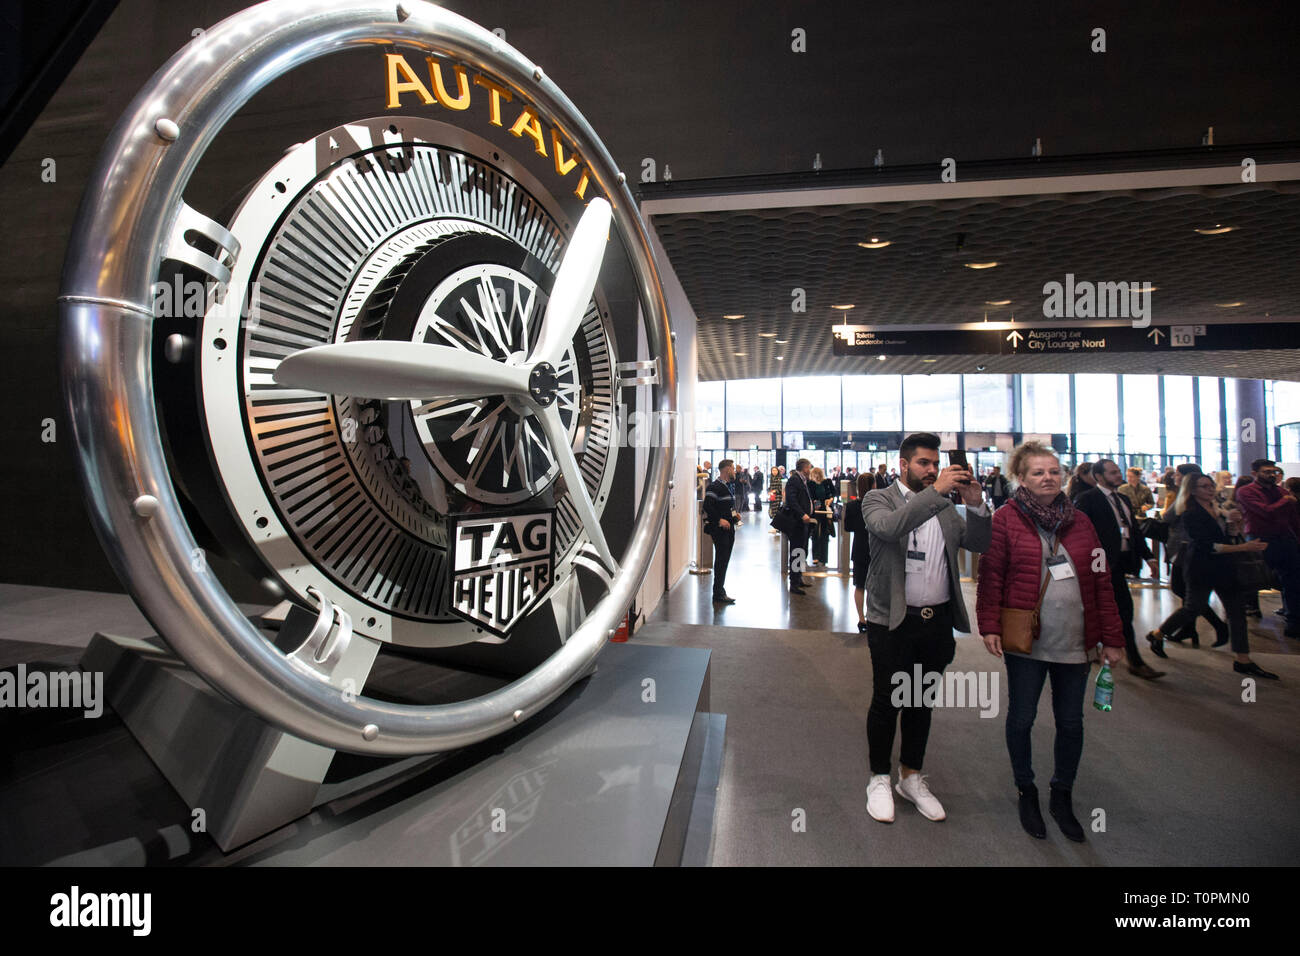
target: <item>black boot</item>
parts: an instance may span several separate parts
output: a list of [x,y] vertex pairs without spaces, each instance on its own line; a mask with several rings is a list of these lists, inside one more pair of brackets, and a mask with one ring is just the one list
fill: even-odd
[[1046,829],[1045,822],[1041,814],[1039,803],[1039,795],[1035,785],[1030,784],[1026,787],[1019,789],[1019,808],[1020,822],[1027,833],[1038,839],[1046,839]]
[[1070,790],[1061,789],[1052,784],[1050,791],[1049,811],[1058,824],[1063,834],[1069,839],[1075,842],[1085,842],[1085,836],[1083,828],[1073,813]]

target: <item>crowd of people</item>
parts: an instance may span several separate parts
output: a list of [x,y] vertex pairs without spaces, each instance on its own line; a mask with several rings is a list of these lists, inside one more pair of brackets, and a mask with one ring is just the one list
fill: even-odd
[[[716,545],[714,601],[732,603],[722,586],[740,511],[767,499],[773,526],[789,539],[788,585],[792,594],[806,594],[806,568],[826,561],[838,503],[846,507],[842,529],[853,535],[851,552],[855,605],[872,660],[873,686],[866,731],[870,775],[866,798],[868,814],[880,822],[893,822],[895,792],[931,821],[947,815],[921,773],[930,729],[930,705],[898,702],[897,674],[942,673],[956,655],[954,633],[976,629],[989,653],[1003,662],[1009,691],[1005,735],[1022,826],[1034,838],[1047,836],[1031,761],[1031,734],[1044,684],[1050,685],[1056,738],[1048,810],[1067,839],[1083,842],[1085,831],[1073,813],[1072,792],[1083,749],[1083,707],[1092,661],[1117,666],[1122,659],[1133,676],[1153,681],[1165,675],[1144,660],[1136,635],[1130,583],[1146,568],[1159,579],[1158,549],[1163,546],[1169,586],[1183,603],[1141,641],[1156,658],[1168,660],[1167,642],[1199,644],[1195,622],[1203,617],[1215,631],[1214,648],[1229,644],[1233,671],[1252,678],[1279,679],[1250,659],[1248,617],[1259,618],[1258,590],[1280,590],[1286,637],[1300,638],[1300,478],[1287,479],[1272,459],[1256,459],[1247,476],[1206,472],[1190,461],[1150,476],[1107,459],[1078,464],[1067,476],[1055,451],[1034,441],[1022,444],[1009,455],[1007,476],[997,467],[978,477],[963,463],[940,467],[940,439],[931,433],[908,435],[899,450],[898,470],[824,472],[806,459],[762,473],[721,462],[718,479],[712,481],[709,462],[700,468],[707,528]],[[968,615],[960,587],[958,549],[979,554],[974,620]],[[898,780],[892,780],[891,754],[896,733],[901,733]],[[840,501],[840,479],[853,482],[849,498]],[[1226,621],[1210,606],[1211,593],[1220,597]]]

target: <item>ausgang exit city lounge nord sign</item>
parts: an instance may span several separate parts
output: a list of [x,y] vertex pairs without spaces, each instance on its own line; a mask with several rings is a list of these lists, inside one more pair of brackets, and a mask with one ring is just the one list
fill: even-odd
[[832,327],[833,353],[838,356],[1039,355],[1152,352],[1174,349],[1193,349],[1198,351],[1251,350],[1300,348],[1300,326],[1290,322],[1270,322],[1186,325],[1166,325],[1135,328],[1130,324],[1024,325],[1000,322],[963,324],[948,326],[874,326],[837,324]]

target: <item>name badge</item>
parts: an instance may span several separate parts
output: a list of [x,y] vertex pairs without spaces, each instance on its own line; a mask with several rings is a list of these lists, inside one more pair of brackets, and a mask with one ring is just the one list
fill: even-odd
[[1121,535],[1123,539],[1128,539],[1130,536],[1130,530],[1126,522],[1120,525],[1120,529]]
[[925,551],[908,550],[906,553],[905,566],[905,573],[919,573],[924,570],[925,558]]
[[1070,579],[1074,577],[1074,571],[1068,560],[1067,556],[1063,555],[1059,555],[1047,559],[1047,565],[1051,575],[1054,580]]

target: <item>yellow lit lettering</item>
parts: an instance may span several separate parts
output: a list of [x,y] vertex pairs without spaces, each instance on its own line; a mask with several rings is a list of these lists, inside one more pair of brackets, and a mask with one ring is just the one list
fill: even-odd
[[560,141],[558,131],[553,127],[551,131],[551,138],[555,169],[560,176],[565,176],[578,164],[578,158],[576,154],[571,155],[568,160],[564,160],[563,146]]
[[584,166],[582,172],[581,177],[575,191],[575,195],[581,198],[585,198],[585,193],[589,180],[590,169]]
[[500,106],[502,96],[509,103],[512,99],[512,93],[507,89],[480,74],[474,78],[474,84],[484,87],[490,91],[490,121],[492,125],[502,126]]
[[469,108],[471,97],[468,78],[465,69],[458,65],[453,66],[453,71],[456,79],[457,95],[454,99],[447,92],[440,64],[432,57],[427,58],[431,80],[438,103],[448,109],[462,111]]
[[535,142],[535,152],[544,157],[547,155],[539,122],[537,116],[531,107],[526,106],[509,131],[518,138],[526,134]]
[[[394,109],[400,106],[400,94],[407,92],[414,92],[418,94],[425,105],[433,104],[434,99],[425,86],[413,72],[402,54],[386,54],[388,70],[388,97],[387,108]],[[399,80],[399,74],[406,78]]]

